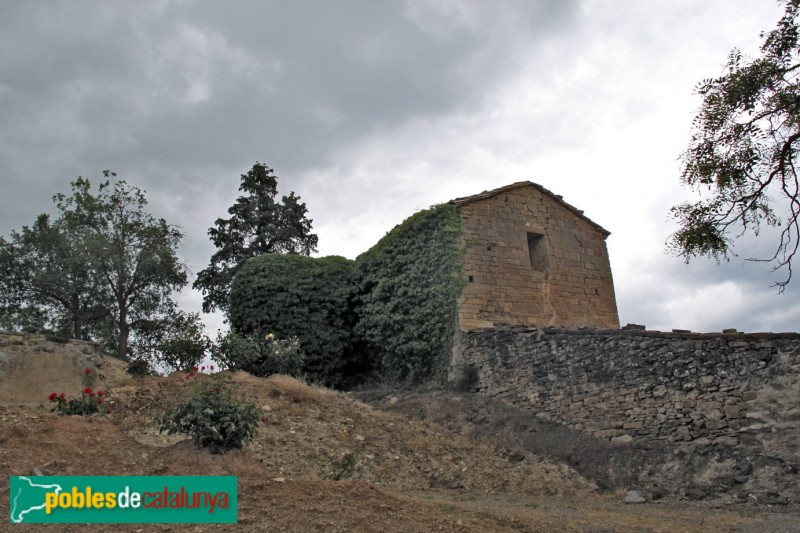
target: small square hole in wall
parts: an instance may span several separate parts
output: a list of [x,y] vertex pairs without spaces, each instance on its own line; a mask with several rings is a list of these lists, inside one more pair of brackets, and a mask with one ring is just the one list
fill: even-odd
[[532,268],[537,271],[543,272],[548,269],[549,263],[547,248],[547,240],[544,234],[528,232],[527,237],[530,260]]

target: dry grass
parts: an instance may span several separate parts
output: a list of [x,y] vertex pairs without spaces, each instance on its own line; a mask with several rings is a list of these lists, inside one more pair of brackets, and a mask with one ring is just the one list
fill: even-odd
[[323,404],[335,398],[339,398],[340,394],[328,389],[321,387],[307,384],[289,376],[281,375],[273,375],[266,379],[265,384],[281,395],[296,403],[313,404]]

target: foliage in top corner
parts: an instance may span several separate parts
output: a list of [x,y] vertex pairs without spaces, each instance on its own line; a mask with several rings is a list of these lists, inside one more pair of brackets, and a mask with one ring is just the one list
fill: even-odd
[[372,352],[379,360],[379,367],[382,372],[414,382],[443,377],[449,357],[457,312],[457,300],[463,288],[463,251],[460,247],[461,225],[460,209],[454,205],[442,204],[416,213],[394,228],[374,246],[356,259],[356,311],[359,318],[356,330],[368,343]]
[[688,261],[699,256],[706,256],[719,262],[736,255],[733,251],[734,241],[750,231],[756,236],[763,232],[763,224],[777,229],[765,232],[766,238],[774,241],[774,252],[751,260],[769,263],[774,271],[783,273],[775,283],[781,292],[792,279],[792,265],[800,250],[800,176],[797,171],[800,151],[800,85],[797,78],[800,65],[800,0],[784,0],[784,14],[772,31],[762,33],[761,55],[750,59],[736,48],[729,54],[725,72],[721,76],[703,80],[695,89],[703,104],[693,120],[691,140],[688,147],[681,156],[682,168],[681,180],[685,186],[700,193],[700,198],[674,206],[669,213],[681,226],[668,240],[669,250]]

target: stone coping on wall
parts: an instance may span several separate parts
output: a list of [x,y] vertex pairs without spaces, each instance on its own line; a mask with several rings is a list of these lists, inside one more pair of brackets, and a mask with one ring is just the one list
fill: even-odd
[[787,339],[800,340],[800,332],[695,332],[624,329],[600,329],[584,327],[576,329],[572,328],[522,325],[497,325],[492,327],[474,328],[462,333],[469,334],[477,334],[494,331],[508,331],[516,333],[533,332],[541,332],[547,334],[585,335],[590,336],[602,335],[633,336],[680,339],[705,339],[719,337],[728,339],[737,338],[744,340],[774,339]]

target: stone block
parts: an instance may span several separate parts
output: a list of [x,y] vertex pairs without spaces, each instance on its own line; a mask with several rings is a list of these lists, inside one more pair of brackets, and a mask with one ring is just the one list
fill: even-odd
[[742,407],[734,404],[735,405],[725,405],[723,408],[724,413],[726,418],[730,419],[739,418],[742,412]]
[[601,430],[594,433],[597,437],[606,438],[611,438],[619,436],[625,434],[624,430],[616,429],[608,429],[604,430]]

